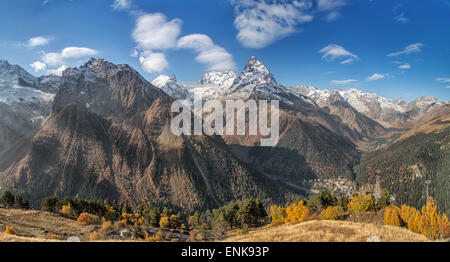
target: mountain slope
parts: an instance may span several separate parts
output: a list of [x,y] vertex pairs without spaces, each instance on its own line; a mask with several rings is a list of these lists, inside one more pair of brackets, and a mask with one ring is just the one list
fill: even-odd
[[359,163],[355,168],[357,181],[361,184],[368,182],[374,184],[377,172],[381,173],[381,186],[389,190],[390,193],[394,194],[398,202],[407,204],[418,208],[426,203],[425,183],[428,179],[431,181],[429,194],[436,199],[443,210],[448,215],[450,211],[450,181],[449,177],[450,171],[450,124],[449,113],[439,116],[424,124],[415,127],[395,142],[384,149],[380,150],[364,155]]
[[[338,93],[353,107],[362,114],[363,114],[387,128],[411,128],[421,116],[434,108],[447,104],[449,102],[441,102],[433,97],[421,97],[407,104],[403,99],[398,99],[393,101],[387,98],[382,97],[375,94],[367,93],[353,88],[346,90],[339,90]],[[321,107],[327,106],[327,101],[333,92],[317,89],[313,87],[304,85],[300,85],[293,87],[288,87],[293,91],[311,98]]]
[[0,60],[0,124],[0,155],[6,150],[22,139],[30,135],[41,126],[42,122],[47,118],[50,112],[51,103],[56,92],[57,86],[53,81],[51,88],[48,82],[48,78],[44,77],[37,79],[19,66],[10,64],[6,61]]
[[185,137],[176,137],[170,130],[170,124],[174,116],[169,110],[173,100],[162,91],[144,80],[137,72],[127,65],[115,65],[103,60],[92,59],[81,67],[68,69],[64,72],[60,88],[55,98],[52,114],[43,126],[24,148],[28,148],[9,161],[0,163],[0,189],[11,189],[29,199],[36,206],[43,197],[54,195],[62,197],[67,195],[87,199],[106,199],[135,204],[144,202],[171,206],[188,211],[213,208],[229,201],[248,197],[259,198],[269,202],[282,202],[294,195],[294,190],[287,188],[247,167],[234,157],[220,137],[195,136]]

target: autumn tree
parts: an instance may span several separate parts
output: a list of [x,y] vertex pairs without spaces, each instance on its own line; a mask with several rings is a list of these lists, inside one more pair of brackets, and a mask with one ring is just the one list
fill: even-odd
[[306,221],[309,217],[310,213],[308,207],[305,206],[303,201],[299,201],[296,205],[295,203],[290,206],[286,208],[286,214],[285,223],[295,224],[300,223]]
[[339,220],[344,219],[345,215],[344,209],[342,207],[338,206],[329,206],[320,213],[320,218],[326,220]]
[[351,199],[348,205],[348,209],[349,211],[360,212],[364,212],[371,211],[375,210],[375,201],[372,195],[366,194],[355,194]]

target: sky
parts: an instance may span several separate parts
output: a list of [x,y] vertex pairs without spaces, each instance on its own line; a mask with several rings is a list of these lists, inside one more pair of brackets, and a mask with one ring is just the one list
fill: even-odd
[[393,99],[400,98],[410,101],[421,96],[434,96],[441,100],[450,100],[450,0],[277,0],[88,0],[17,0],[13,1],[0,1],[0,58],[21,66],[34,75],[61,74],[65,68],[81,65],[91,57],[102,58],[117,64],[128,64],[138,70],[149,82],[161,74],[176,75],[178,79],[186,82],[199,80],[202,74],[209,71],[233,70],[240,72],[252,55],[263,61],[280,84],[290,86],[301,84],[311,85],[321,89],[344,89],[355,88]]

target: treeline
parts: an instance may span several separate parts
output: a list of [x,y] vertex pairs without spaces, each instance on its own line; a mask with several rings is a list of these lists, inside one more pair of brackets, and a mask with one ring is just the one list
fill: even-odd
[[9,191],[5,191],[1,196],[1,201],[4,207],[6,208],[25,209],[25,210],[30,209],[30,204],[28,200],[24,200],[21,195],[15,195]]
[[408,205],[419,209],[426,204],[426,183],[430,180],[429,189],[429,194],[438,202],[443,213],[450,214],[450,180],[448,176],[450,173],[450,127],[437,133],[423,134],[419,134],[397,142],[384,149],[369,153],[363,156],[360,162],[354,169],[357,181],[360,185],[368,183],[375,184],[377,173],[381,174],[381,186],[386,189],[394,195],[399,203]]
[[393,205],[386,208],[384,215],[384,222],[386,225],[401,226],[405,227],[412,231],[423,235],[433,240],[442,239],[446,239],[450,237],[450,224],[446,215],[439,212],[436,201],[431,196],[424,207],[423,205],[421,212],[414,208],[407,205],[402,205],[401,208]]

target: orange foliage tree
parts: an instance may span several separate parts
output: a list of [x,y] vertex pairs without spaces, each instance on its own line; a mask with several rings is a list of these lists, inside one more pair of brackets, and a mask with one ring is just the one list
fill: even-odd
[[303,201],[299,201],[296,205],[294,202],[294,204],[286,208],[286,214],[285,223],[289,223],[293,224],[300,223],[306,221],[309,217],[310,213],[308,208],[305,206]]

